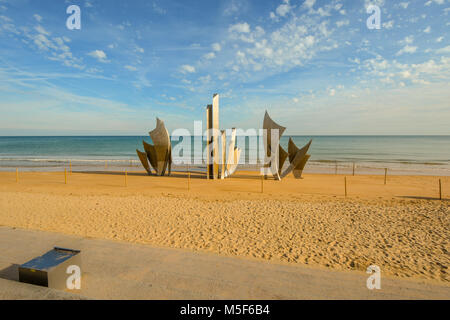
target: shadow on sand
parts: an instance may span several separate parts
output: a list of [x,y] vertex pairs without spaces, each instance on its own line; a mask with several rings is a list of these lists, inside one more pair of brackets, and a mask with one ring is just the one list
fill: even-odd
[[440,199],[436,197],[432,197],[416,196],[398,196],[398,198],[411,199],[422,200],[426,200],[443,201],[450,201],[450,199],[448,199],[444,198]]
[[0,270],[0,278],[2,279],[15,281],[19,281],[19,273],[18,269],[20,265],[16,264],[13,264],[8,267],[4,269]]
[[[116,171],[75,171],[74,169],[73,173],[90,174],[112,175],[115,176],[124,176],[126,172]],[[243,175],[235,174],[231,176],[232,179],[259,180],[261,179],[261,175],[258,175],[256,171],[255,174],[250,175],[248,174]],[[172,171],[172,174],[169,176],[163,176],[168,179],[173,178],[180,178],[184,179],[188,178],[188,172],[184,171]],[[191,171],[191,179],[201,179],[206,180],[207,178],[205,172]],[[155,175],[149,175],[143,172],[127,172],[127,176],[136,176],[159,177]],[[274,180],[274,177],[269,177],[265,180]]]

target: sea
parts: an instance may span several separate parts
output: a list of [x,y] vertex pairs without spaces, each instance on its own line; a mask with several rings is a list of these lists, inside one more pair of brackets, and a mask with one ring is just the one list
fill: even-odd
[[[312,138],[312,144],[308,154],[312,155],[305,169],[307,173],[324,173],[353,174],[353,170],[358,174],[384,174],[385,167],[392,174],[406,174],[450,176],[450,135],[443,136],[291,136],[294,142],[300,149]],[[150,136],[36,136],[22,137],[0,137],[0,171],[14,171],[18,169],[22,171],[58,171],[71,166],[73,171],[125,170],[143,170],[136,153],[136,148],[143,151],[142,140],[151,143]],[[191,170],[201,170],[204,166],[206,141],[201,137],[172,137],[174,170],[184,170],[188,164]],[[238,137],[237,144],[243,151],[240,160],[240,168],[255,170],[260,168],[264,155],[261,139],[245,137]],[[289,137],[281,137],[281,145],[286,151]]]

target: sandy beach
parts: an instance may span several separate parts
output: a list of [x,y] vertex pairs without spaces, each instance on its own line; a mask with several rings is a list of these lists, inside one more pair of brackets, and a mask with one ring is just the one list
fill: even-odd
[[347,176],[347,198],[344,194],[344,175],[306,175],[302,181],[289,177],[280,182],[267,179],[261,189],[261,179],[250,172],[241,172],[234,178],[223,181],[208,181],[193,173],[189,183],[186,175],[178,173],[171,177],[149,177],[141,173],[129,173],[126,179],[123,172],[85,173],[69,173],[67,185],[62,172],[20,173],[18,184],[15,173],[0,173],[0,226],[56,232],[90,238],[117,240],[150,245],[154,247],[169,247],[285,264],[307,265],[311,267],[363,271],[371,264],[377,264],[386,276],[425,280],[448,284],[450,259],[449,178],[442,176],[443,200],[439,200],[439,177],[423,176],[389,176],[384,186],[384,176]]

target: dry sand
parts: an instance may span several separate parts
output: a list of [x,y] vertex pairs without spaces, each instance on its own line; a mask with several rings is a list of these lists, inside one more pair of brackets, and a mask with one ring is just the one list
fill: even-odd
[[[397,176],[388,178],[388,185],[384,185],[382,176],[364,176],[348,177],[348,198],[344,197],[344,177],[337,175],[306,175],[304,180],[296,180],[290,177],[280,182],[269,180],[264,182],[264,193],[261,193],[261,180],[245,172],[235,178],[224,181],[207,181],[194,175],[188,192],[188,182],[184,175],[177,174],[173,177],[150,177],[136,173],[128,175],[126,188],[123,173],[74,173],[69,176],[69,183],[64,185],[64,173],[24,173],[19,175],[19,183],[15,183],[15,173],[0,173],[0,225],[64,233],[86,237],[121,240],[163,247],[169,247],[212,252],[218,254],[337,269],[364,271],[371,263],[380,266],[384,275],[449,282],[450,221],[448,200],[434,200],[438,195],[438,177]],[[449,187],[447,176],[442,181],[444,198],[448,197],[446,191]]]

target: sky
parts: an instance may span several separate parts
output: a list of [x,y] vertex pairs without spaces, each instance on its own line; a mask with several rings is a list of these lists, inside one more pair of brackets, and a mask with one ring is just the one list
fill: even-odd
[[[0,135],[144,135],[155,127],[155,117],[163,119],[170,132],[178,128],[192,129],[195,121],[205,121],[205,106],[211,104],[213,93],[220,93],[220,128],[261,128],[265,110],[292,135],[450,135],[450,0],[276,0],[272,1],[256,0],[135,0],[131,1],[105,0],[0,0]],[[68,30],[66,22],[70,15],[66,11],[71,4],[81,8],[81,30]],[[366,10],[370,4],[380,7],[381,29],[368,29],[366,21],[371,15]]]

